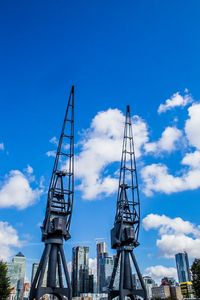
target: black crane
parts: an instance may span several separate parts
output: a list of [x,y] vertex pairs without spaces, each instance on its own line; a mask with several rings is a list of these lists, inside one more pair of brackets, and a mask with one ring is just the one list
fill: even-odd
[[59,299],[66,299],[71,300],[72,296],[70,280],[62,242],[71,238],[69,232],[71,220],[74,194],[74,86],[72,86],[69,98],[63,125],[58,145],[52,174],[48,192],[45,218],[42,227],[42,241],[46,244],[35,276],[32,285],[29,299],[32,300],[34,299],[39,300],[43,295],[48,294],[56,296]]
[[[123,145],[120,171],[119,182],[115,220],[113,229],[111,231],[111,247],[117,251],[115,258],[113,270],[108,290],[108,297],[110,300],[118,296],[119,300],[123,300],[126,296],[134,300],[139,296],[147,300],[147,295],[145,285],[136,260],[133,250],[135,248],[139,245],[138,238],[140,222],[140,206],[137,175],[135,156],[131,120],[130,107],[127,106],[123,141]],[[133,263],[141,285],[141,289],[136,289],[135,285],[133,281],[131,260]],[[115,285],[116,277],[119,277],[119,282],[116,289]]]

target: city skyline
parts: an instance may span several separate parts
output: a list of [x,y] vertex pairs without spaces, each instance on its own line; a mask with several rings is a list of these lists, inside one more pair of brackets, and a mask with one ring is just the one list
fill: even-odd
[[176,272],[174,257],[176,253],[186,251],[191,261],[200,255],[199,203],[200,187],[200,107],[199,76],[200,62],[199,58],[200,44],[198,40],[200,24],[198,16],[200,5],[197,1],[192,5],[183,0],[169,5],[157,1],[155,6],[146,1],[142,4],[129,1],[125,6],[116,1],[95,3],[89,1],[72,3],[63,1],[55,3],[37,1],[32,5],[23,0],[17,7],[14,0],[7,3],[1,3],[2,37],[1,60],[1,81],[0,96],[2,100],[1,110],[0,145],[0,258],[8,260],[20,250],[27,258],[28,275],[30,280],[32,262],[38,262],[43,249],[40,227],[44,218],[47,191],[50,179],[57,142],[71,84],[75,83],[75,141],[76,162],[75,166],[76,190],[71,230],[72,239],[65,244],[66,261],[71,262],[71,249],[77,245],[90,246],[92,264],[96,255],[95,239],[102,238],[106,241],[109,254],[115,254],[110,249],[110,233],[114,220],[124,117],[126,105],[130,104],[133,117],[133,132],[135,144],[141,206],[141,228],[139,238],[140,246],[135,251],[142,273],[147,273],[155,278],[160,278],[164,272],[170,277]]
[[[100,274],[98,277],[98,272],[110,279],[115,253],[108,252],[107,248],[107,244],[104,242],[97,242],[96,245],[97,252],[95,257],[91,259],[90,252],[90,247],[81,245],[74,246],[71,250],[71,258],[68,262],[68,266],[69,270],[70,278],[72,281],[73,273],[73,265],[77,264],[81,266],[81,271],[86,272],[86,277],[90,275],[90,274],[94,275],[94,281],[97,286],[95,288],[97,292],[103,292],[99,285],[101,285],[101,281],[108,283],[110,281],[104,278],[100,278]],[[148,272],[142,273],[143,277],[147,277],[147,279],[149,275],[158,285],[160,283],[162,278],[173,278],[178,283],[187,281],[191,281],[190,268],[189,258],[187,252],[175,254],[174,258],[175,272],[171,273],[174,275],[169,274],[167,269],[163,268],[162,273],[158,278],[153,273]],[[31,272],[27,278],[27,259],[21,251],[13,256],[12,261],[7,262],[9,267],[12,271],[12,267],[11,267],[13,259],[15,260],[18,256],[25,259],[25,263],[23,272],[25,275],[25,282],[32,282],[35,273],[39,264],[39,260],[32,262],[31,267]],[[185,270],[183,271],[186,272],[186,276],[184,281],[179,279],[179,271],[181,265],[181,270]],[[106,271],[103,266],[105,262],[111,264]],[[101,270],[98,271],[98,257],[100,258]],[[138,275],[135,273],[133,269],[133,274]],[[186,262],[182,262],[182,260],[186,260]],[[177,262],[177,256],[179,257]],[[85,291],[81,293],[86,293]],[[105,260],[108,259],[108,261]]]
[[[79,246],[72,248],[72,260],[71,281],[73,294],[73,298],[80,297],[93,297],[100,300],[105,299],[110,278],[112,271],[113,263],[109,266],[110,262],[116,258],[116,256],[110,257],[105,242],[101,242],[97,244],[97,265],[95,269],[91,270],[89,264],[89,247]],[[190,268],[187,253],[177,253],[175,256],[179,281],[179,284],[174,277],[170,277],[163,273],[163,276],[157,283],[151,276],[143,274],[144,283],[147,290],[148,299],[154,299],[162,297],[162,299],[166,299],[170,297],[175,300],[182,300],[183,297],[190,298],[194,297],[190,275]],[[8,263],[8,273],[11,283],[11,291],[10,300],[14,299],[15,295],[22,297],[23,296],[28,299],[31,286],[38,267],[38,263],[33,263],[32,268],[32,277],[30,282],[25,278],[26,258],[20,251],[13,258],[11,263]],[[132,273],[133,284],[136,290],[141,289],[141,283],[138,277],[137,273]],[[43,284],[46,285],[47,275],[47,271],[44,277]],[[115,283],[115,289],[119,283],[119,277]]]

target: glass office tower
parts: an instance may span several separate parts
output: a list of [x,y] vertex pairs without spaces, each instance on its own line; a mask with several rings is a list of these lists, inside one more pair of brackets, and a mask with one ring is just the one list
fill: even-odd
[[77,247],[73,247],[72,252],[72,293],[73,297],[79,297],[81,293],[88,293],[89,291],[89,247],[79,246]]
[[113,257],[110,257],[107,251],[107,247],[105,242],[102,242],[97,244],[97,289],[98,293],[102,293],[107,292],[107,290],[110,280],[113,268],[114,262],[114,261]]
[[191,280],[190,272],[189,267],[189,263],[188,256],[186,252],[182,252],[184,253],[179,253],[175,255],[177,270],[178,275],[179,283],[186,282],[190,282]]

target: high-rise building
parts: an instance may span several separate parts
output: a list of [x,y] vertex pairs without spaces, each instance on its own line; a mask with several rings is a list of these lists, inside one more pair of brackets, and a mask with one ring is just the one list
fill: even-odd
[[100,270],[100,260],[102,256],[106,253],[107,253],[107,249],[106,244],[105,242],[99,242],[101,243],[97,243],[96,247],[97,253],[97,293],[101,292],[100,291],[100,280],[101,282],[100,275],[101,277]]
[[26,259],[24,255],[20,252],[14,256],[11,262],[7,264],[8,268],[8,275],[10,279],[12,289],[14,287],[17,293],[17,297],[21,297],[23,293],[23,289],[25,276],[26,266]]
[[[32,284],[36,273],[39,265],[39,263],[33,263],[32,266],[31,280],[31,284]],[[46,286],[47,278],[47,274],[48,268],[46,268],[45,271],[43,281],[42,286]]]
[[99,293],[102,293],[107,292],[111,277],[113,269],[114,261],[113,262],[113,257],[109,256],[108,257],[108,253],[104,253],[99,259]]
[[146,298],[151,299],[152,297],[152,288],[156,286],[156,284],[154,280],[149,276],[143,276],[144,283],[146,288],[147,294],[148,297]]
[[190,272],[189,267],[189,263],[188,256],[186,252],[182,252],[184,253],[179,253],[175,255],[177,270],[178,275],[179,283],[184,282],[190,282],[191,280]]
[[72,293],[73,297],[79,297],[81,292],[82,293],[88,293],[89,291],[89,256],[88,258],[89,252],[89,247],[79,246],[77,247],[73,247],[72,252]]
[[112,273],[114,262],[114,258],[108,255],[106,244],[107,243],[103,242],[97,244],[97,292],[100,293],[106,292],[109,284]]
[[26,259],[24,255],[20,252],[14,256],[11,262],[7,264],[8,268],[8,275],[10,278],[12,288],[13,287],[17,287],[18,280],[26,278],[25,277],[26,263]]
[[93,274],[89,274],[89,293],[94,293],[94,275]]
[[142,289],[142,288],[139,278],[137,274],[133,274],[132,277],[133,282],[135,289]]
[[39,265],[39,263],[33,263],[32,266],[31,282],[31,285],[33,281]]

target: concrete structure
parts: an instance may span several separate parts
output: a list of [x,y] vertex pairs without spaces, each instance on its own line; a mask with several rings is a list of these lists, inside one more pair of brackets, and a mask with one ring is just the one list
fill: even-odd
[[181,300],[183,299],[183,295],[182,295],[180,286],[172,286],[170,287],[171,299],[174,300]]
[[170,288],[168,285],[162,285],[158,287],[153,287],[152,290],[152,298],[155,299],[159,298],[162,299],[166,299],[170,297],[171,297]]

